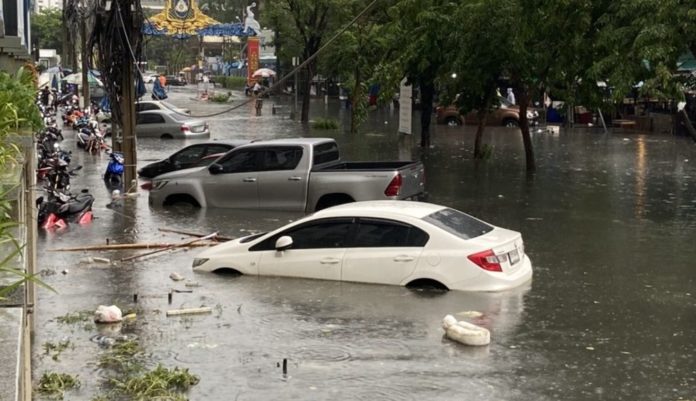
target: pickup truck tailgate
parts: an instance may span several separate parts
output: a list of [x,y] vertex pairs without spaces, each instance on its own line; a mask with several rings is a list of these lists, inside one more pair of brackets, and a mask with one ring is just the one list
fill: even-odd
[[419,162],[414,162],[403,167],[398,170],[402,178],[402,186],[399,192],[399,198],[402,199],[412,197],[420,194],[424,194],[425,190],[425,169],[423,164]]

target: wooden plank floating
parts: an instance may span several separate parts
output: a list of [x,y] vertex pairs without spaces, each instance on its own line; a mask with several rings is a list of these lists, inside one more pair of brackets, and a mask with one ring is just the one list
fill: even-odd
[[[161,232],[166,232],[173,233],[190,236],[199,237],[205,237],[206,235],[207,234],[203,234],[172,229],[163,228],[159,228],[157,229]],[[233,240],[233,238],[217,235],[216,235],[214,239],[216,240],[223,241],[228,241]]]
[[172,244],[171,246],[163,248],[133,256],[120,259],[123,262],[128,261],[142,257],[151,255],[157,253],[163,252],[171,249],[189,246],[197,242],[211,239],[218,235],[217,233],[213,233],[206,236],[188,241],[178,244]]
[[176,316],[180,315],[199,314],[212,313],[212,307],[198,307],[200,308],[195,308],[179,309],[169,310],[166,312],[166,316]]

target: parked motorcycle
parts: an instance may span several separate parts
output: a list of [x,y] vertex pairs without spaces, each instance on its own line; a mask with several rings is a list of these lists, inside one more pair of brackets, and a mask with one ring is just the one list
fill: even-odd
[[106,171],[104,175],[104,179],[108,187],[117,187],[122,184],[124,169],[124,155],[120,152],[111,152],[110,155],[110,160],[107,166]]
[[93,220],[92,206],[94,202],[94,197],[85,190],[75,196],[60,191],[48,190],[48,200],[42,196],[37,199],[36,203],[38,211],[38,223],[39,227],[44,229],[61,228],[67,227],[69,223],[86,224]]

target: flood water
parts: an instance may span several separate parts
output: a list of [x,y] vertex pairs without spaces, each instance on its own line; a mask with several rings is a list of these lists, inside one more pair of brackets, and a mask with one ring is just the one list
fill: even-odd
[[[519,133],[513,129],[492,129],[485,138],[493,147],[492,159],[477,163],[472,158],[474,128],[434,127],[433,147],[424,153],[418,147],[419,137],[398,135],[395,110],[374,111],[360,133],[306,130],[288,118],[290,106],[279,101],[275,116],[271,112],[271,100],[266,100],[263,116],[255,118],[252,105],[209,119],[214,139],[265,138],[303,135],[336,137],[346,160],[422,159],[425,163],[429,201],[454,207],[494,224],[521,232],[534,267],[534,281],[521,288],[499,293],[421,292],[399,287],[294,279],[193,274],[190,265],[197,250],[168,252],[134,261],[110,265],[80,261],[90,255],[118,259],[144,251],[94,252],[48,252],[54,248],[113,242],[178,242],[185,237],[157,231],[164,228],[238,236],[271,229],[298,218],[300,214],[183,208],[150,209],[146,193],[120,207],[106,208],[110,201],[101,177],[109,158],[75,151],[73,163],[85,166],[73,183],[74,191],[86,186],[96,195],[95,220],[91,225],[40,235],[39,259],[44,278],[58,293],[39,290],[34,357],[34,377],[48,370],[79,375],[83,387],[65,396],[71,400],[89,400],[103,392],[100,386],[106,375],[96,364],[103,349],[89,339],[98,333],[136,335],[146,350],[151,365],[188,368],[202,379],[188,394],[190,400],[530,400],[696,400],[696,281],[694,235],[696,231],[696,147],[690,140],[668,136],[579,130],[533,134],[538,170],[532,177],[524,173],[524,155]],[[440,325],[444,315],[477,310],[484,315],[473,321],[492,330],[490,347],[467,347],[445,340]],[[101,304],[139,310],[135,324],[113,327],[60,323],[55,319],[69,312],[92,311]],[[139,165],[166,156],[184,145],[183,141],[139,140]],[[223,108],[192,101],[193,92],[181,89],[169,94],[173,103],[191,108],[195,114]],[[69,338],[72,346],[55,361],[43,354],[42,344]],[[311,114],[347,121],[345,109],[317,101]],[[213,306],[213,314],[166,318],[166,309]],[[191,289],[168,278],[175,271],[200,285]],[[166,297],[172,288],[194,291],[174,294],[171,306]],[[65,148],[74,147],[73,135],[66,131]],[[287,375],[280,367],[284,358],[288,361]]]

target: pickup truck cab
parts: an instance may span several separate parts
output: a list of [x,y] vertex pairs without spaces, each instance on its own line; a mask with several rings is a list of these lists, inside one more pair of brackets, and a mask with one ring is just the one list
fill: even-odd
[[309,212],[344,203],[356,201],[390,199],[417,199],[424,194],[424,167],[422,163],[410,161],[350,162],[341,161],[338,146],[332,138],[293,138],[254,142],[237,147],[225,154],[209,166],[187,169],[161,175],[153,180],[148,203],[154,206],[167,205],[184,202],[200,207],[217,207],[247,209],[265,209]]

